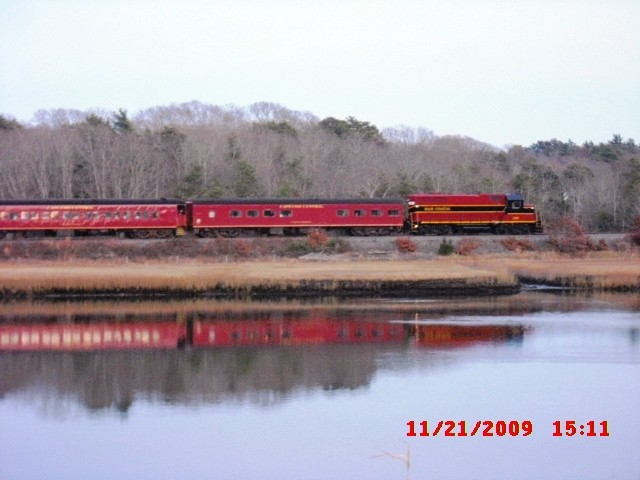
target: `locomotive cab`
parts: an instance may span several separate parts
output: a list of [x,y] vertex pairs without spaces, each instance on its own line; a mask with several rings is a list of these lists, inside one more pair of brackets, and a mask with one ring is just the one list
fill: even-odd
[[506,194],[507,199],[506,210],[507,213],[517,212],[521,211],[524,205],[524,200],[522,195],[516,194]]

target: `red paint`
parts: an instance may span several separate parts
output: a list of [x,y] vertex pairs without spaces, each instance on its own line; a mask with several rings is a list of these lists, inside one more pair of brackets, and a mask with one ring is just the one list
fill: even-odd
[[122,231],[151,229],[156,230],[186,228],[186,214],[184,205],[176,201],[148,201],[144,200],[110,201],[97,201],[61,200],[59,201],[29,201],[22,203],[18,201],[4,202],[0,207],[0,231],[30,231],[39,230],[43,231],[74,230],[97,231],[103,230],[112,231]]
[[195,322],[193,340],[194,346],[202,347],[206,346],[293,345],[337,343],[383,343],[403,340],[405,336],[404,328],[402,324],[348,320],[316,319],[298,320],[238,320],[207,322]]
[[399,231],[403,227],[404,217],[404,205],[400,201],[372,200],[311,200],[288,199],[284,200],[205,200],[189,202],[191,214],[191,221],[193,228],[198,230],[215,229],[260,229],[351,228],[392,228]]
[[408,204],[409,220],[412,232],[417,233],[443,233],[459,231],[471,228],[480,228],[491,229],[498,233],[533,233],[542,231],[541,220],[533,205],[524,204],[523,198],[519,195],[491,194],[462,195],[426,194],[416,194],[408,196]]

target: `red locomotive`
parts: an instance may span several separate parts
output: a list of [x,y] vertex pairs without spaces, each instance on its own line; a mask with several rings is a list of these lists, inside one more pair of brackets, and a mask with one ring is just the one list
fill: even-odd
[[408,202],[408,220],[410,232],[418,234],[441,234],[462,233],[467,230],[489,230],[495,234],[517,234],[542,233],[542,224],[541,219],[534,206],[525,204],[522,196],[517,194],[488,194],[466,195],[424,194],[409,195]]
[[415,339],[415,344],[433,348],[449,349],[474,346],[476,344],[488,343],[509,342],[517,343],[522,341],[528,329],[521,325],[501,325],[435,324],[411,325],[410,336]]
[[542,233],[541,219],[534,206],[525,204],[521,195],[509,194],[449,195],[443,194],[411,194],[406,203],[397,199],[289,199],[123,200],[0,200],[0,237],[43,235],[61,235],[114,234],[120,237],[147,238],[163,238],[183,235],[188,231],[198,236],[236,236],[250,233],[296,235],[318,228],[350,235],[384,235],[408,232],[415,234],[450,234],[482,229],[498,234]]

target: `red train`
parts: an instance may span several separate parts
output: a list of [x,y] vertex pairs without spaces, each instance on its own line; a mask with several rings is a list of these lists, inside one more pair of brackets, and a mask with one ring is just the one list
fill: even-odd
[[410,195],[406,202],[398,199],[226,199],[186,200],[172,199],[150,200],[0,200],[0,238],[12,238],[16,236],[109,234],[137,238],[162,238],[185,235],[188,231],[197,236],[236,236],[250,233],[296,235],[318,228],[350,235],[384,235],[408,232],[415,234],[439,234],[462,233],[472,230],[484,230],[499,234],[542,233],[542,221],[534,206],[524,204],[523,196],[511,194],[455,195],[431,194]]
[[433,348],[448,349],[472,346],[483,343],[520,342],[527,330],[522,325],[478,325],[398,323],[385,321],[363,320],[356,316],[342,319],[320,317],[308,319],[271,320],[229,320],[173,322],[114,322],[34,324],[0,324],[0,352],[13,351],[81,351],[104,350],[172,349],[188,346],[199,348],[224,347],[315,345],[330,344],[364,344],[403,343],[411,340],[413,345]]

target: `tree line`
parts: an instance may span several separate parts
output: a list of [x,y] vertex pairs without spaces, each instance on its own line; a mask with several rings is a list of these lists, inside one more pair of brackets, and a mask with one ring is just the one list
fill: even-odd
[[403,197],[414,192],[479,193],[517,192],[538,206],[548,223],[570,216],[591,231],[621,231],[629,227],[640,214],[640,146],[616,133],[609,142],[579,144],[552,139],[526,146],[514,145],[505,150],[463,136],[438,136],[428,129],[401,127],[379,130],[374,124],[351,117],[319,119],[311,113],[289,110],[277,104],[262,102],[243,108],[193,102],[177,105],[154,107],[130,116],[126,110],[112,111],[40,110],[28,126],[5,115],[0,115],[0,199],[53,198],[129,198],[272,197],[301,198]]

